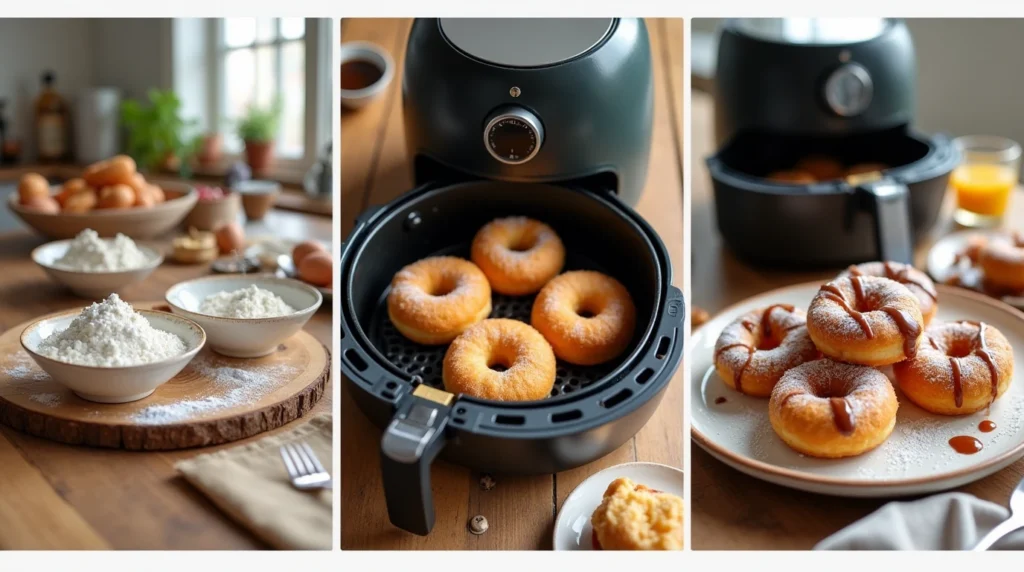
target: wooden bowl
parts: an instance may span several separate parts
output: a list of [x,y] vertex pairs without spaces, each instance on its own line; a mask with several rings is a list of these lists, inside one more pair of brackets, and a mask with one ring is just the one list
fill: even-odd
[[207,200],[199,199],[185,219],[184,224],[186,228],[195,228],[202,231],[214,231],[223,224],[237,220],[240,204],[239,193],[227,190],[225,196],[219,199]]
[[51,214],[25,208],[18,203],[18,193],[10,193],[8,208],[37,232],[54,239],[74,238],[82,230],[93,229],[102,237],[113,237],[120,232],[134,239],[147,239],[163,235],[177,226],[194,207],[198,198],[197,192],[189,185],[182,183],[158,183],[165,193],[167,200],[150,208],[99,209],[84,213],[63,213]]

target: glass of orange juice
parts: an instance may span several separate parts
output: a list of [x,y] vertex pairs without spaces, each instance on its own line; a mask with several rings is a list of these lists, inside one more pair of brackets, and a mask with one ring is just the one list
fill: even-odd
[[1020,170],[1021,146],[1012,140],[996,136],[963,136],[954,141],[962,155],[961,164],[951,173],[950,184],[956,192],[957,206],[954,217],[957,223],[970,227],[992,227],[1000,225],[1011,195],[1018,183]]

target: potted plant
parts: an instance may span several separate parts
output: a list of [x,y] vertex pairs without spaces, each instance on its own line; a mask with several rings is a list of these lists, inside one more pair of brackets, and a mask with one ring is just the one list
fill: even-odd
[[193,119],[185,119],[180,116],[181,101],[172,90],[151,90],[148,94],[148,106],[136,100],[126,100],[121,105],[121,122],[127,133],[127,153],[134,158],[141,169],[150,171],[160,169],[175,171],[185,179],[190,175],[190,158],[195,153],[197,138],[191,134],[197,122]]
[[222,152],[223,136],[218,132],[211,132],[202,136],[198,147],[197,160],[201,167],[208,168],[219,163],[222,157]]
[[267,109],[253,104],[248,107],[245,114],[239,121],[237,125],[237,135],[245,144],[246,161],[256,176],[264,175],[272,162],[274,145],[278,130],[281,111],[280,101],[276,100]]

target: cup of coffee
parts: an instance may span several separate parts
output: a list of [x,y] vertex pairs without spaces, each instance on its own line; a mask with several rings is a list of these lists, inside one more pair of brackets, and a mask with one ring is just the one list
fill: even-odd
[[384,93],[394,75],[394,62],[390,55],[381,47],[373,43],[360,41],[342,43],[340,47],[340,99],[342,106],[352,109],[361,108]]

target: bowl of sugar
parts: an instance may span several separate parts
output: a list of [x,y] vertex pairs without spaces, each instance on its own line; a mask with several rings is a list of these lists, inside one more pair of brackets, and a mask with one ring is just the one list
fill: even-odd
[[21,334],[21,345],[37,364],[55,381],[67,387],[84,400],[104,403],[123,403],[143,399],[177,375],[203,347],[207,338],[202,328],[192,320],[165,312],[137,310],[113,294],[106,299],[83,309],[62,312],[46,316],[29,325]]
[[120,292],[129,285],[145,280],[163,261],[163,256],[159,251],[136,243],[129,237],[119,234],[112,238],[101,238],[93,229],[84,229],[73,239],[50,242],[34,249],[31,255],[34,262],[39,266],[56,282],[68,288],[78,296],[92,300],[102,300],[112,293]]
[[279,345],[300,330],[320,307],[323,300],[321,293],[314,287],[301,281],[267,275],[230,275],[204,277],[179,283],[168,290],[165,298],[173,313],[193,320],[205,330],[212,350],[228,357],[248,358],[261,357],[276,351]]

